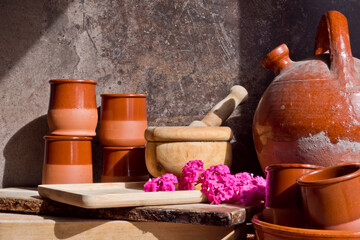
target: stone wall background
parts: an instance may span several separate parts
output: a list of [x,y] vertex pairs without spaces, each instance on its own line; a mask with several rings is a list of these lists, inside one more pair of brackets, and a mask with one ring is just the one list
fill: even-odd
[[[224,124],[231,127],[235,135],[233,145],[234,157],[233,172],[250,171],[261,174],[252,141],[251,130],[252,118],[262,94],[273,78],[272,72],[261,67],[260,60],[272,49],[284,42],[289,46],[291,59],[298,60],[312,56],[316,27],[323,13],[329,10],[338,10],[348,17],[353,55],[360,58],[360,1],[354,0],[198,0],[124,0],[120,1],[108,0],[99,1],[93,0],[0,0],[0,152],[0,186],[34,186],[41,183],[41,174],[44,146],[43,136],[48,133],[46,116],[50,91],[48,80],[55,78],[80,78],[97,80],[97,102],[100,107],[100,93],[148,93],[147,104],[149,126],[184,125],[201,118],[237,84],[243,85],[249,91],[249,100],[238,108]],[[94,180],[99,181],[101,170],[101,147],[96,137],[93,142]]]

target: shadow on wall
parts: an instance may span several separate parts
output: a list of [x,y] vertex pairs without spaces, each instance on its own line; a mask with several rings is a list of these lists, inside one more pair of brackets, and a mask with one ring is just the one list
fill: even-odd
[[[3,187],[29,186],[30,187],[36,186],[41,183],[42,173],[42,168],[44,157],[44,152],[45,142],[43,138],[44,136],[49,134],[49,130],[47,120],[47,115],[43,115],[27,124],[13,135],[4,148],[4,155],[5,161],[3,183]],[[102,164],[102,149],[99,140],[99,123],[97,126],[96,133],[97,133],[92,142],[92,150],[93,170],[94,182],[99,182],[101,178]],[[100,113],[100,106],[97,111]]]
[[44,33],[68,7],[70,1],[44,0],[35,0],[31,1],[1,1],[0,6],[0,27],[1,31],[0,40],[0,53],[1,57],[0,62],[0,79],[22,58],[31,47]]
[[[26,53],[40,38],[44,33],[68,7],[70,1],[44,0],[36,0],[32,1],[1,1],[0,4],[0,69],[0,81],[8,72]],[[3,183],[3,187],[16,186],[33,186],[41,183],[41,175],[44,146],[43,136],[47,133],[47,123],[46,114],[33,120],[23,127],[10,138],[3,151],[5,161]]]
[[21,58],[37,41],[44,33],[68,7],[70,1],[46,0],[20,1],[9,1],[0,1],[0,33],[1,31],[0,40],[0,80]]
[[32,121],[22,128],[15,134],[11,138],[6,145],[4,149],[5,164],[4,168],[3,187],[26,186],[35,186],[41,183],[41,175],[44,151],[44,143],[43,136],[48,133],[47,116],[44,115]]

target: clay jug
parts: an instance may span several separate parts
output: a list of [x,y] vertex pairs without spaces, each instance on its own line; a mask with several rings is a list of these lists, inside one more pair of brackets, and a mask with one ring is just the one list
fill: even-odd
[[301,163],[325,166],[330,166],[345,162],[360,162],[360,63],[358,59],[352,57],[348,29],[347,18],[337,11],[329,11],[321,18],[317,32],[315,46],[315,56],[302,61],[294,62],[289,57],[289,51],[286,45],[281,45],[267,55],[262,61],[263,66],[274,71],[276,76],[264,93],[255,112],[253,124],[253,136],[258,158],[263,169],[270,164],[287,163]]

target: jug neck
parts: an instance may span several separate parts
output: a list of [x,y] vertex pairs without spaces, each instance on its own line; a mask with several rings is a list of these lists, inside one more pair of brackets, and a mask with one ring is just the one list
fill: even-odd
[[293,63],[291,59],[289,57],[289,50],[288,48],[284,43],[273,50],[268,54],[264,57],[261,63],[264,67],[271,70],[277,75],[279,74],[281,70],[286,68]]

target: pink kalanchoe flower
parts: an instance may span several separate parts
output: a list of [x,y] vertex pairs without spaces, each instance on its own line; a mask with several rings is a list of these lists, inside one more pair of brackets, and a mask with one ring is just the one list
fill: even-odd
[[261,201],[265,199],[266,182],[264,178],[257,176],[255,178],[251,175],[247,173],[243,173],[239,174],[236,174],[235,176],[237,180],[235,184],[236,186],[236,191],[232,200],[232,202],[239,203],[237,204],[252,205],[257,205],[261,204]]
[[147,192],[154,192],[158,191],[159,187],[158,182],[160,178],[159,176],[158,178],[154,178],[150,179],[145,183],[144,187],[144,191]]
[[159,182],[159,190],[162,191],[175,191],[175,184],[179,183],[178,182],[178,180],[176,176],[172,174],[168,173],[161,176]]
[[230,169],[225,165],[215,165],[217,166],[212,166],[208,169],[204,171],[200,178],[200,182],[202,185],[201,192],[205,194],[208,198],[209,202],[213,204],[218,204],[228,201],[233,198],[233,196],[235,193],[234,184],[236,180],[234,176],[230,174]]
[[192,190],[196,187],[194,186],[199,183],[199,178],[200,174],[204,171],[203,166],[203,162],[200,160],[193,160],[186,163],[182,170],[182,175],[180,178],[179,187],[178,185],[179,190]]
[[175,186],[178,182],[178,180],[176,176],[168,173],[156,178],[150,179],[145,183],[144,187],[144,191],[147,192],[166,191],[175,191]]

